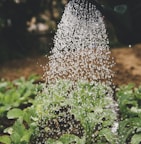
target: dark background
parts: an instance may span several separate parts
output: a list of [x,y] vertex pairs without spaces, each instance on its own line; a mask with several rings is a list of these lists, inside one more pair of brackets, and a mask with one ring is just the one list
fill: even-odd
[[[1,0],[0,3],[0,63],[14,59],[23,58],[27,56],[39,55],[48,53],[53,44],[53,37],[56,30],[57,25],[59,22],[64,9],[64,7],[68,0]],[[110,41],[110,47],[114,47],[139,43],[141,42],[141,0],[86,0],[95,4],[105,17],[107,27]]]

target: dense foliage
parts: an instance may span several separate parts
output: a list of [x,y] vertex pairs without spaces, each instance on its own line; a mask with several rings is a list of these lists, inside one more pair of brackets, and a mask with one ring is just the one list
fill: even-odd
[[[26,80],[23,78],[16,80],[12,82],[8,81],[0,81],[0,142],[4,144],[25,144],[42,142],[46,141],[49,143],[68,144],[68,142],[72,143],[75,141],[79,144],[86,143],[90,144],[91,142],[100,143],[105,143],[114,144],[116,139],[118,138],[120,144],[141,144],[141,121],[140,123],[141,115],[141,87],[136,88],[132,85],[123,86],[117,89],[116,93],[116,97],[119,105],[119,124],[118,135],[111,132],[111,126],[115,119],[116,119],[116,115],[109,109],[105,109],[106,104],[111,104],[111,100],[107,99],[104,94],[106,88],[101,85],[95,86],[88,83],[81,82],[77,83],[77,87],[72,87],[71,82],[67,81],[60,81],[54,86],[54,90],[50,85],[44,92],[41,91],[44,84],[36,85],[35,82],[38,78],[33,76]],[[59,129],[60,134],[56,133]]]
[[112,127],[116,118],[116,113],[114,113],[112,109],[108,108],[113,102],[110,98],[106,97],[106,93],[111,89],[100,84],[91,84],[87,82],[77,82],[74,86],[73,82],[63,80],[51,85],[50,85],[43,91],[43,95],[38,97],[35,102],[35,108],[38,116],[39,124],[38,122],[39,130],[39,134],[35,141],[39,142],[38,140],[43,143],[47,142],[48,144],[56,143],[56,138],[58,143],[59,142],[63,144],[73,143],[75,140],[77,144],[105,143],[108,142],[112,144],[116,143],[116,134],[112,133],[111,127]]
[[141,142],[141,87],[135,89],[133,84],[130,84],[130,85],[122,87],[118,90],[117,95],[119,105],[120,115],[119,135],[120,143],[122,144],[127,143],[136,144],[140,144]]

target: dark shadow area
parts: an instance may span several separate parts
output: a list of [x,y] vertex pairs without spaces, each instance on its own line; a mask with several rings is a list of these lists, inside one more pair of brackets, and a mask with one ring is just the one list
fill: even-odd
[[140,21],[141,13],[141,1],[139,0],[88,0],[86,1],[93,3],[95,6],[96,4],[97,9],[99,9],[105,17],[112,25],[114,27],[115,33],[117,37],[118,41],[124,45],[139,43],[141,42],[141,19]]
[[39,55],[43,54],[48,53],[53,44],[53,36],[55,32],[57,23],[60,21],[60,18],[63,11],[64,5],[61,1],[56,2],[51,0],[3,0],[1,1],[0,2],[0,63],[2,63],[9,60],[15,59],[19,59],[23,58],[27,56]]
[[[53,45],[53,38],[58,24],[60,20],[65,6],[68,0],[1,0],[0,3],[0,63],[14,59],[20,59],[29,56],[47,54]],[[105,19],[109,36],[110,42],[110,47],[114,47],[139,43],[141,42],[141,19],[140,21],[141,13],[141,1],[139,0],[96,0],[86,0],[87,3],[91,3],[95,5],[101,12]]]

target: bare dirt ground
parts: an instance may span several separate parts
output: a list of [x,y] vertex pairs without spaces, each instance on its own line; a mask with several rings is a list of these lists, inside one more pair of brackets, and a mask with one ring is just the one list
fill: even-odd
[[120,85],[131,83],[135,83],[136,85],[140,85],[141,83],[141,43],[130,48],[120,48],[112,49],[112,55],[115,59],[116,64],[114,68],[115,73],[115,77],[114,80],[115,84]]
[[[117,86],[130,83],[135,83],[137,86],[141,84],[141,44],[136,44],[138,45],[133,46],[130,48],[125,47],[123,48],[117,48],[111,49],[112,55],[115,59],[116,64],[114,68],[113,69],[115,73],[114,82]],[[39,65],[43,65],[44,66],[47,62],[47,58],[44,57],[44,56],[41,56],[37,57],[33,57],[27,58],[20,60],[14,60],[9,62],[3,63],[5,64],[0,65],[0,79],[13,80],[18,78],[22,76],[27,77],[32,74],[36,74],[40,76],[44,75],[43,74],[43,70],[41,66]]]

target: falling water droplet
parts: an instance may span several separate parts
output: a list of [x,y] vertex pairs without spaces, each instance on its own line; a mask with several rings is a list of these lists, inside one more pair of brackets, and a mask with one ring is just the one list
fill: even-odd
[[131,48],[133,46],[131,44],[127,47]]
[[[93,81],[97,80],[100,81],[107,83],[108,79],[102,79],[103,77],[103,72],[102,63],[105,63],[105,69],[108,69],[105,71],[105,75],[112,75],[112,71],[108,68],[112,65],[112,61],[111,64],[109,61],[110,57],[109,46],[107,45],[108,41],[105,27],[102,15],[101,14],[96,8],[94,5],[90,5],[88,11],[85,6],[84,1],[79,5],[80,2],[75,0],[71,0],[66,7],[57,31],[54,40],[54,46],[52,50],[52,54],[49,58],[49,62],[46,68],[47,73],[46,78],[47,82],[51,82],[58,79],[62,78],[72,80],[77,80],[75,81],[82,79]],[[77,69],[79,73],[76,72]],[[66,73],[68,74],[66,77]],[[94,59],[94,61],[91,60]],[[98,65],[101,64],[101,66]],[[92,66],[95,65],[95,67]],[[86,71],[85,73],[83,72]]]
[[[54,46],[51,51],[48,57],[49,61],[45,67],[45,72],[44,76],[48,85],[50,89],[55,89],[54,92],[59,90],[54,88],[54,83],[58,83],[59,79],[64,79],[72,82],[73,87],[80,93],[81,89],[77,89],[74,83],[79,81],[83,82],[89,82],[96,87],[100,84],[108,88],[103,92],[109,101],[113,101],[112,100],[113,91],[111,87],[113,74],[112,68],[114,64],[114,60],[111,61],[110,53],[108,44],[109,43],[103,18],[101,14],[93,4],[89,4],[89,8],[84,1],[76,0],[71,0],[66,7],[63,15],[61,21],[58,26],[58,29],[54,38]],[[51,93],[48,88],[44,88],[44,92],[53,100],[53,92]],[[116,132],[118,125],[116,122],[111,129],[111,131]],[[114,104],[106,106],[105,108],[115,110]],[[65,121],[66,117],[62,118],[57,118],[60,123]],[[65,94],[61,88],[60,95],[64,95]],[[85,97],[90,96],[94,96],[91,92]],[[78,97],[78,102],[82,103],[80,97]],[[102,113],[103,109],[98,109],[100,110],[96,112]],[[73,92],[68,94],[73,97]],[[88,108],[84,102],[83,106]],[[64,127],[67,127],[67,124],[65,122]],[[58,131],[57,134],[63,132]],[[44,103],[46,107],[46,103],[44,102]]]

